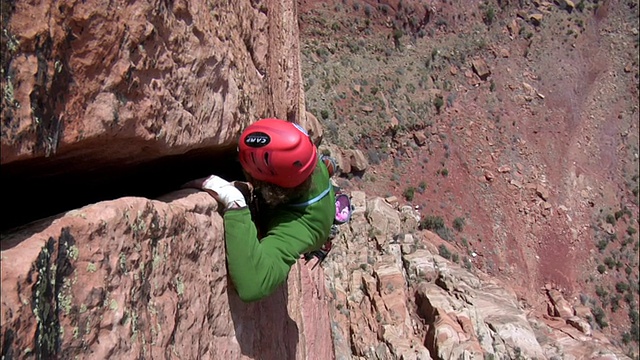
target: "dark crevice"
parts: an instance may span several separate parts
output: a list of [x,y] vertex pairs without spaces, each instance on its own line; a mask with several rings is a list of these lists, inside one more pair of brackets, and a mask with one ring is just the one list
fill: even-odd
[[[91,170],[78,164],[76,160],[74,164],[66,163],[58,163],[51,165],[56,158],[40,159],[2,165],[2,186],[9,195],[3,202],[4,206],[13,210],[4,215],[0,230],[4,233],[22,225],[101,201],[111,200],[127,196],[143,197],[153,199],[171,192],[179,190],[182,185],[191,180],[215,174],[229,180],[245,180],[238,160],[235,147],[224,150],[195,150],[181,155],[169,156],[134,165],[124,165],[112,164],[96,168],[95,163]],[[88,165],[92,161],[84,161]]]
[[15,357],[14,356],[13,343],[15,338],[15,334],[13,330],[9,328],[4,333],[2,337],[2,359],[11,360]]

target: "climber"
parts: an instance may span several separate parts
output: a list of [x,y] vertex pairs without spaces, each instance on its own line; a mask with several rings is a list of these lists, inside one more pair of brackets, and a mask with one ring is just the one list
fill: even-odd
[[[247,302],[261,299],[269,295],[280,285],[284,283],[293,264],[303,255],[320,250],[329,238],[335,215],[335,195],[328,170],[317,153],[317,149],[306,132],[297,124],[277,119],[262,119],[247,127],[241,134],[238,147],[239,159],[246,177],[252,188],[251,192],[258,201],[252,201],[251,195],[248,200],[239,189],[242,183],[236,182],[231,183],[215,175],[195,180],[184,186],[205,190],[220,203],[224,220],[226,251],[229,275],[241,299]],[[249,210],[258,204],[257,216]]]

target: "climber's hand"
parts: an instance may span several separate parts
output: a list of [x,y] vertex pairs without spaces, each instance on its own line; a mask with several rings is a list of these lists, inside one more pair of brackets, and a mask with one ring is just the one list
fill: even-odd
[[220,203],[223,205],[225,210],[237,208],[247,207],[245,198],[241,192],[229,182],[215,175],[212,175],[208,177],[194,180],[182,186],[185,187],[193,187],[206,191]]

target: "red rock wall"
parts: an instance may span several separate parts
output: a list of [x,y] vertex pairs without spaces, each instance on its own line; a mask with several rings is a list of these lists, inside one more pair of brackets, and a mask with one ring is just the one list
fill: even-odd
[[47,219],[6,236],[1,242],[2,274],[2,356],[9,358],[46,358],[137,359],[141,358],[220,359],[258,358],[263,359],[332,359],[333,353],[323,273],[319,267],[314,270],[300,263],[293,268],[287,285],[280,288],[272,296],[254,303],[244,304],[229,285],[226,274],[222,220],[216,211],[216,203],[207,193],[184,190],[159,200],[128,197],[83,207],[56,218]]
[[296,1],[240,1],[224,2],[190,1],[70,1],[16,2],[12,7],[3,2],[3,74],[1,163],[5,165],[25,160],[46,158],[46,164],[84,169],[141,162],[165,155],[180,154],[195,148],[226,146],[233,143],[244,126],[260,117],[273,116],[304,122],[304,97],[301,85]]
[[[274,116],[305,124],[304,97],[301,85],[296,1],[284,1],[85,1],[27,2],[2,2],[2,117],[1,160],[3,170],[40,176],[88,172],[140,164],[169,155],[179,155],[191,150],[214,150],[232,148],[242,128],[261,117]],[[130,196],[91,205],[31,224],[1,236],[2,293],[2,356],[9,358],[150,358],[215,359],[257,358],[268,359],[329,359],[333,357],[323,272],[298,263],[292,270],[287,284],[266,300],[245,305],[227,285],[222,224],[214,201],[205,193],[191,194],[180,192],[159,201]],[[307,126],[317,137],[322,135],[316,123]],[[43,181],[43,190],[57,191]]]

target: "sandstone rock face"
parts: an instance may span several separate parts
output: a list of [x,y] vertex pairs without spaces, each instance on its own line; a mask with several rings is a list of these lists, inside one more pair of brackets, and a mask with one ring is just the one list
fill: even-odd
[[241,302],[229,284],[226,275],[222,221],[216,210],[216,203],[206,193],[184,190],[157,200],[130,197],[90,205],[41,222],[13,233],[2,240],[2,355],[8,359],[34,355],[38,358],[132,359],[136,358],[227,359],[255,358],[272,359],[331,359],[333,354],[322,271],[299,264],[293,268],[287,284],[266,299],[248,304]]
[[46,159],[38,163],[40,172],[54,172],[57,168],[90,170],[112,165],[134,164],[168,155],[180,154],[195,148],[228,146],[235,142],[242,128],[261,117],[273,116],[306,124],[300,67],[296,1],[235,1],[226,3],[201,1],[109,1],[79,1],[34,2],[18,1],[2,15],[8,42],[3,41],[2,65],[7,86],[3,86],[1,165]]
[[338,237],[333,243],[333,249],[324,264],[328,290],[331,295],[330,317],[336,359],[548,359],[552,358],[573,359],[587,359],[599,356],[618,359],[628,359],[599,332],[592,330],[587,319],[572,315],[577,313],[558,291],[552,289],[548,292],[556,310],[551,317],[524,307],[509,287],[472,268],[468,259],[461,258],[464,267],[438,255],[438,245],[445,242],[430,231],[416,231],[417,213],[409,207],[395,208],[383,199],[378,197],[368,198],[364,192],[354,191],[350,194],[354,208],[351,222],[340,226]]
[[[262,301],[245,305],[237,298],[226,276],[222,223],[214,201],[204,193],[182,191],[154,200],[131,196],[93,204],[22,227],[1,238],[2,357],[121,359],[145,358],[218,359],[382,359],[589,358],[626,359],[586,319],[588,311],[578,311],[558,293],[548,289],[553,311],[546,318],[523,307],[508,287],[475,270],[463,259],[464,267],[438,255],[438,245],[444,242],[433,233],[416,229],[420,216],[412,208],[357,192],[350,193],[354,207],[351,223],[342,225],[327,262],[315,270],[299,261],[292,269],[287,284]],[[273,116],[301,123],[319,144],[323,131],[314,117],[306,115],[300,73],[296,1],[241,1],[227,2],[175,1],[12,2],[3,16],[3,71],[1,159],[3,169],[24,167],[40,174],[93,170],[139,163],[192,150],[231,148],[243,127],[260,117]],[[334,153],[344,173],[365,171],[369,165],[361,151],[337,149]],[[480,76],[490,76],[489,67],[479,61],[473,66]],[[393,10],[399,8],[400,1],[382,1]],[[539,197],[547,201],[549,191],[537,189]],[[495,181],[493,172],[485,171],[486,181]],[[429,10],[423,7],[424,22],[429,20]],[[539,23],[542,15],[530,19]]]

